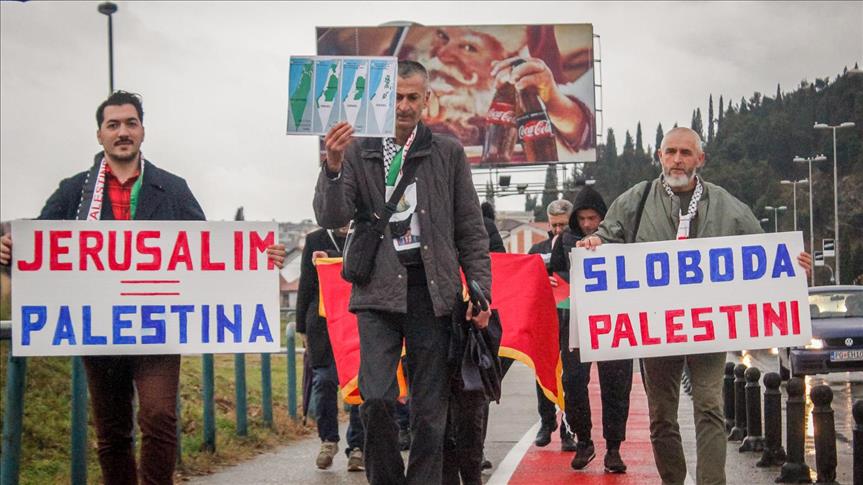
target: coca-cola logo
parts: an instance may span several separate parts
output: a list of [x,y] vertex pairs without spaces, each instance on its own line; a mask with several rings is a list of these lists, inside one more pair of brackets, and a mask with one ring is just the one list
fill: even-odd
[[554,136],[552,126],[549,120],[545,119],[541,119],[539,120],[531,120],[519,126],[518,133],[519,138],[523,141],[530,141],[543,138],[550,138]]
[[497,103],[492,103],[486,116],[486,121],[489,123],[503,125],[515,125],[515,119],[514,106],[510,104],[495,102]]

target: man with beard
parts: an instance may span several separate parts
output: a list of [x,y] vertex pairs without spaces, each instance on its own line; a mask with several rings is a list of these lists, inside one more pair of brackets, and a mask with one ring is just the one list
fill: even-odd
[[[173,484],[177,442],[177,416],[176,411],[181,359],[180,355],[104,355],[83,357],[96,431],[98,457],[104,484]],[[118,90],[104,101],[96,110],[97,139],[103,150],[96,155],[90,169],[63,180],[42,209],[39,220],[86,220],[95,223],[100,220],[204,221],[204,213],[184,179],[158,167],[143,157],[140,148],[145,136],[141,98],[136,94]],[[0,265],[11,263],[12,239],[8,233],[0,241]],[[278,268],[282,267],[285,255],[284,246],[280,244],[268,247],[267,252]],[[133,444],[133,418],[136,414],[141,434],[139,467],[136,462]],[[135,393],[138,399],[137,414],[132,410]]]
[[[367,434],[364,448],[367,479],[372,484],[441,484],[444,437],[450,391],[449,346],[453,313],[462,294],[461,269],[467,281],[476,280],[487,292],[492,288],[488,237],[483,227],[480,206],[463,148],[451,138],[434,134],[419,121],[429,99],[428,73],[420,63],[400,60],[398,67],[395,138],[352,140],[353,128],[347,123],[336,124],[325,137],[326,159],[318,179],[313,203],[318,223],[325,228],[341,227],[353,219],[374,221],[375,214],[385,214],[385,205],[401,179],[402,167],[416,170],[405,193],[410,206],[408,216],[387,225],[375,254],[365,255],[375,259],[369,281],[353,285],[349,308],[357,317],[360,342],[359,389],[364,401],[360,411]],[[396,371],[404,343],[408,365],[412,442],[406,474],[400,453],[394,416],[398,390]],[[465,318],[481,329],[487,327],[491,310],[475,313],[469,303]]]
[[[536,89],[546,108],[547,114],[554,127],[559,153],[570,153],[593,145],[590,109],[562,84],[568,85],[561,65],[548,66],[547,59],[560,64],[560,56],[551,26],[529,27],[520,33],[515,26],[502,27],[441,27],[436,29],[432,39],[408,40],[409,47],[403,55],[415,55],[423,60],[429,72],[432,93],[425,119],[433,131],[450,132],[468,146],[480,145],[486,114],[496,90],[506,78],[515,85],[517,90]],[[529,44],[542,45],[536,52],[529,52]],[[521,64],[513,67],[517,60]]]
[[[681,127],[670,130],[663,139],[659,152],[662,174],[657,180],[640,183],[626,191],[614,201],[596,233],[578,242],[576,246],[593,249],[604,243],[625,243],[755,234],[763,232],[759,222],[748,207],[721,187],[702,180],[697,171],[703,166],[705,159],[699,135],[691,129]],[[726,439],[721,391],[724,376],[725,352],[692,355],[648,358],[643,359],[643,378],[649,406],[651,443],[658,471],[664,484],[683,484],[687,473],[677,417],[680,391],[680,383],[684,365],[690,369],[697,450],[696,482],[705,485],[725,484],[725,469]],[[798,256],[798,263],[808,274],[811,270],[811,256],[804,252]]]

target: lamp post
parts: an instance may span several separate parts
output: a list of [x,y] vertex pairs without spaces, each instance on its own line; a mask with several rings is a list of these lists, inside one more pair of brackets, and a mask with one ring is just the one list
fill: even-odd
[[841,284],[840,253],[838,215],[838,177],[837,162],[836,139],[836,129],[853,128],[856,124],[853,122],[843,122],[837,125],[829,125],[822,123],[815,123],[813,128],[817,130],[832,130],[833,138],[834,178],[834,220],[835,262],[835,279],[837,285]]
[[[795,163],[807,163],[809,172],[809,214],[810,236],[810,253],[814,254],[814,235],[813,204],[813,195],[814,191],[813,187],[812,168],[812,162],[826,161],[826,157],[822,155],[804,158],[797,155],[793,160]],[[810,279],[810,286],[815,286],[814,281],[814,271],[812,271]]]
[[767,210],[773,210],[774,212],[774,232],[778,232],[778,212],[787,210],[787,206],[780,206],[776,207],[770,206],[765,206],[766,211]]
[[109,58],[109,96],[114,93],[113,43],[112,14],[116,12],[118,8],[117,5],[111,2],[105,2],[98,5],[98,11],[108,17],[108,36]]
[[794,226],[794,231],[797,231],[798,227],[797,209],[796,198],[796,184],[804,184],[808,183],[808,179],[803,179],[801,180],[792,181],[790,180],[783,180],[779,183],[787,185],[789,184],[792,185],[793,198]]
[[769,218],[760,218],[759,222],[762,224],[767,223],[765,222],[769,222]]

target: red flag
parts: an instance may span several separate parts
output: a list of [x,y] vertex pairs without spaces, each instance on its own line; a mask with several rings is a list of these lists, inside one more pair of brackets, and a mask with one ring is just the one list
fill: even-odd
[[500,355],[520,361],[533,369],[539,384],[547,397],[563,408],[563,393],[561,380],[562,364],[560,360],[558,319],[555,301],[544,264],[539,255],[492,253],[492,307],[498,310],[503,330]]
[[[497,309],[504,330],[499,355],[517,360],[529,366],[535,371],[537,380],[548,398],[563,407],[563,394],[560,379],[562,368],[559,356],[558,322],[554,296],[541,257],[533,255],[492,253],[491,257],[492,265],[492,308]],[[325,310],[331,343],[341,386],[347,402],[356,403],[360,400],[357,387],[357,378],[359,367],[359,340],[356,316],[348,311],[350,285],[341,278],[341,259],[324,259],[318,261],[317,267],[321,291],[321,308]],[[399,372],[400,387],[404,393],[404,381]]]

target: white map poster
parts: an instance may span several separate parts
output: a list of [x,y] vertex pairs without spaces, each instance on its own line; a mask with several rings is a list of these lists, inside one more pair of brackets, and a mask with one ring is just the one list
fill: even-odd
[[289,97],[287,134],[325,135],[330,128],[341,121],[348,121],[354,128],[354,136],[365,137],[394,137],[395,125],[395,102],[397,58],[392,57],[322,56],[292,56],[290,61],[289,84]]

